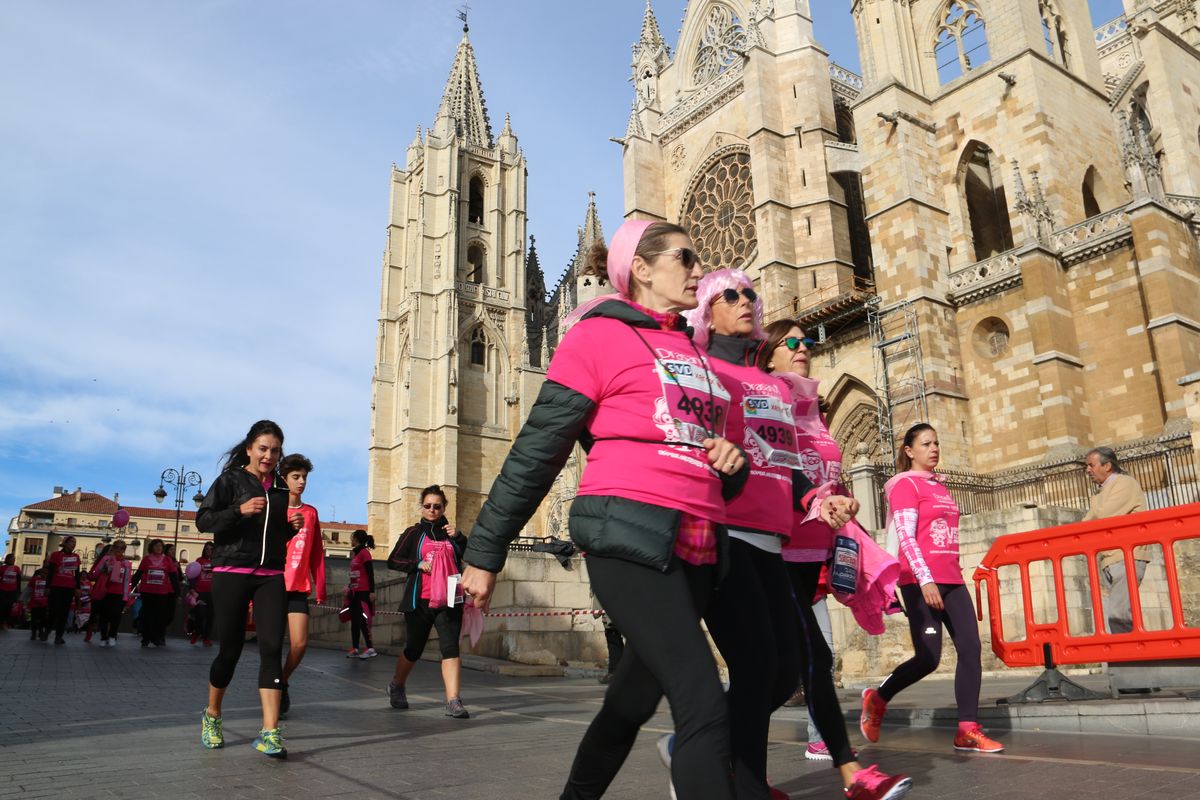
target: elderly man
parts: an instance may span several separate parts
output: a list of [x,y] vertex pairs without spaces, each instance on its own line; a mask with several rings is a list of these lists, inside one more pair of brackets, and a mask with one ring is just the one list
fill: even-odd
[[[1084,521],[1094,520],[1138,512],[1146,509],[1145,495],[1137,481],[1121,469],[1114,451],[1106,447],[1098,447],[1087,453],[1085,459],[1087,475],[1101,488],[1092,500]],[[1132,616],[1125,562],[1121,551],[1112,551],[1101,554],[1099,564],[1102,598],[1109,633],[1124,633],[1132,631]],[[1143,546],[1134,549],[1137,584],[1141,584],[1150,556],[1147,547]]]

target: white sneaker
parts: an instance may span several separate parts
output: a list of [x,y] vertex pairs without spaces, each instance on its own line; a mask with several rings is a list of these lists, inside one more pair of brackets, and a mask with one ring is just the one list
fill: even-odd
[[101,639],[99,643],[99,647],[108,647],[109,645],[109,640],[107,639]]
[[357,658],[364,660],[376,657],[378,654],[376,650],[372,647],[369,647],[360,654]]
[[113,638],[109,640],[109,642],[108,646],[111,647],[116,647],[117,645],[117,638],[114,636]]

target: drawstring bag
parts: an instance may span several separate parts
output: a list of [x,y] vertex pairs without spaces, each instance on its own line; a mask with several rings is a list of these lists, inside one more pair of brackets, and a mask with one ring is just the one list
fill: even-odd
[[[430,598],[429,605],[431,609],[452,606],[462,601],[462,590],[459,584],[460,575],[457,566],[453,546],[450,542],[434,541],[428,543],[430,548],[427,558],[430,565],[430,572],[428,576],[430,583]],[[451,584],[455,587],[451,595]]]
[[474,604],[474,600],[467,600],[464,605],[464,610],[460,638],[469,637],[470,646],[474,647],[478,642],[483,632],[484,622],[482,610]]

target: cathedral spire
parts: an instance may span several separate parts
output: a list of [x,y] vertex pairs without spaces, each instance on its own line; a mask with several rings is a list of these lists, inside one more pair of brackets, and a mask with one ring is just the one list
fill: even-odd
[[661,31],[651,5],[651,0],[646,0],[642,29],[638,44],[654,52],[660,47],[666,47]]
[[580,231],[580,239],[581,251],[584,255],[596,241],[605,241],[595,202],[595,191],[588,191],[589,201],[584,223]]
[[438,111],[439,116],[444,114],[453,120],[457,134],[467,142],[484,147],[493,147],[492,133],[473,48],[469,40],[468,27],[464,21],[464,33],[455,56]]

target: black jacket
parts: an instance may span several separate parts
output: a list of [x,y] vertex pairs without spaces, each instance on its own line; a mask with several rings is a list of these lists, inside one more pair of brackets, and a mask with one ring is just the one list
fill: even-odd
[[427,539],[438,541],[449,541],[453,547],[456,564],[460,571],[466,543],[464,536],[449,537],[446,532],[448,522],[444,516],[432,522],[423,519],[404,531],[388,557],[388,569],[409,573],[408,581],[402,596],[400,612],[408,612],[414,610],[421,595],[424,573],[418,569],[422,544]]
[[[271,489],[265,492],[261,482],[242,467],[224,470],[212,484],[196,516],[197,529],[213,535],[212,567],[260,567],[283,570],[286,558],[286,545],[295,532],[287,518],[288,489],[277,475]],[[242,515],[240,507],[247,499],[266,496],[267,505],[263,512],[249,517]]]
[[[588,449],[592,437],[585,426],[596,404],[586,396],[553,381],[546,381],[495,481],[472,530],[464,557],[467,564],[496,573],[504,566],[508,544],[517,537],[551,487],[578,440]],[[582,550],[595,555],[620,558],[664,570],[670,565],[682,513],[677,510],[612,496],[579,496],[572,501],[569,523],[571,537]],[[599,304],[585,318],[600,316],[617,319],[633,327],[658,329],[658,322],[624,302],[614,301]],[[741,491],[749,472],[748,463],[737,475],[721,477],[726,500]],[[727,546],[725,530],[720,527],[718,536],[722,564]]]
[[[759,350],[764,343],[757,340],[744,337],[729,336],[713,333],[710,337],[710,341],[707,350],[710,356],[737,365],[755,367]],[[811,504],[816,487],[803,471],[792,469],[792,480],[793,509],[807,512]]]

